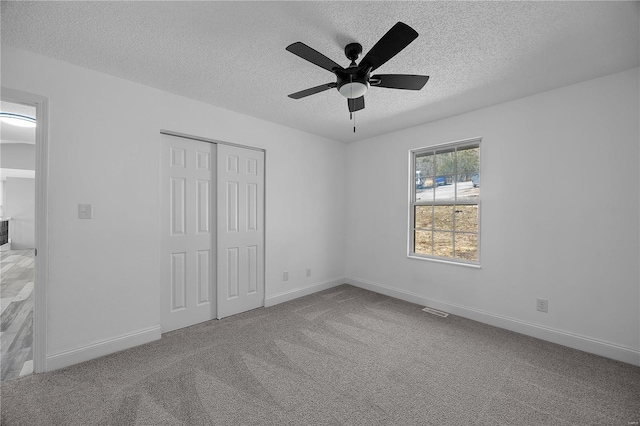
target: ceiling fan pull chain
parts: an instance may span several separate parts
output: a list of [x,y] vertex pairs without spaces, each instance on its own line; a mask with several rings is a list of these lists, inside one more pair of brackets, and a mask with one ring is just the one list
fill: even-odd
[[[350,110],[350,119],[353,118],[354,125],[353,130],[354,134],[356,132],[355,125],[355,111],[352,113]],[[353,101],[353,84],[350,85],[350,89],[351,95],[350,100]],[[350,74],[350,83],[353,83],[353,76],[354,75]]]

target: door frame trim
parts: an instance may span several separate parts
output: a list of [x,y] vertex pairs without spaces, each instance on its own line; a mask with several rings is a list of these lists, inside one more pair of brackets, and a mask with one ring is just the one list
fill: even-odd
[[227,145],[257,151],[261,151],[266,153],[265,149],[250,146],[239,144],[222,141],[218,140],[195,136],[182,133],[165,130],[160,130],[161,134],[172,136],[204,142]]
[[35,187],[35,246],[37,253],[35,264],[33,325],[33,350],[34,372],[39,373],[48,371],[47,360],[47,343],[48,285],[49,268],[48,257],[48,195],[49,135],[49,102],[48,98],[30,93],[3,87],[0,90],[1,99],[5,101],[35,106],[37,123],[36,132]]

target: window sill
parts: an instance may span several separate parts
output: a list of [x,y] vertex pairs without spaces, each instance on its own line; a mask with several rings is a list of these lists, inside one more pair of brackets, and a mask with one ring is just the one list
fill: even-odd
[[453,261],[442,259],[431,258],[412,255],[407,255],[408,258],[413,259],[432,262],[449,264],[459,266],[468,267],[476,269],[481,269],[481,264],[475,264],[460,262]]

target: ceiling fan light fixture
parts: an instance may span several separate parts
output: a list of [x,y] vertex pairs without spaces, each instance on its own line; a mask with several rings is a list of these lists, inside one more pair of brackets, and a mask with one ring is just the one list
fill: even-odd
[[35,118],[19,114],[10,113],[6,112],[0,112],[0,121],[6,124],[15,125],[13,126],[32,128],[36,127],[36,122]]
[[364,95],[367,91],[369,87],[369,82],[361,82],[355,81],[353,82],[348,82],[342,85],[338,89],[340,94],[346,98],[351,99],[359,98]]

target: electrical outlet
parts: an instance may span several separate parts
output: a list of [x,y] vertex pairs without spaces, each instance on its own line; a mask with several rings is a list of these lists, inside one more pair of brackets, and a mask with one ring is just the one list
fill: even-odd
[[289,279],[289,274],[286,270],[284,273],[283,271],[283,281],[288,281]]
[[548,311],[548,300],[539,298],[537,300],[537,311],[539,311],[547,313]]
[[93,218],[92,209],[92,204],[78,204],[78,218],[81,219],[91,219]]
[[306,268],[306,277],[311,277],[311,268]]

